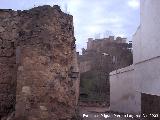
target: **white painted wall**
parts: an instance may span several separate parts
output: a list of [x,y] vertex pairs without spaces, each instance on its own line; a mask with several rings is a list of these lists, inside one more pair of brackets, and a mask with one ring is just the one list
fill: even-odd
[[156,95],[160,96],[160,57],[154,59],[152,59],[135,65],[135,80],[137,84],[137,91],[144,93],[150,94],[152,95]]
[[155,95],[159,95],[160,97],[160,86],[159,88],[160,80],[160,34],[160,0],[141,0],[141,23],[140,27],[137,31],[135,35],[133,35],[133,55],[135,67],[135,82],[137,85],[137,91],[145,93]]
[[[142,61],[153,58],[153,57],[160,56],[160,6],[160,0],[141,0],[141,15],[140,31],[139,29],[137,35],[133,37],[133,43],[136,48],[134,50],[134,56],[136,56],[134,60],[136,63]],[[137,48],[138,50],[138,51],[136,50]],[[136,39],[138,40],[135,40]]]
[[136,114],[139,114],[141,111],[141,98],[140,93],[136,91],[135,86],[134,75],[134,71],[133,66],[131,66],[115,71],[114,71],[110,73],[110,109],[113,111]]
[[133,36],[132,40],[133,42],[133,46],[132,44],[133,48],[133,63],[135,64],[141,61],[142,59],[142,49],[141,51],[142,47],[141,43],[142,45],[141,36],[141,27],[139,26],[136,32]]
[[111,94],[110,105],[111,110],[120,112],[135,113],[140,113],[141,111],[141,95],[139,94],[143,93],[160,96],[160,0],[141,0],[141,21],[140,26],[137,31],[133,36],[133,59],[134,63],[132,67],[134,66],[134,70],[133,71],[131,67],[124,68],[110,73]]

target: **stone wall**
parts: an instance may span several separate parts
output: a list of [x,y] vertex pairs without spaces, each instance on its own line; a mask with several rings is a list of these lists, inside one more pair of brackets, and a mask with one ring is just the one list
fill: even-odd
[[83,61],[79,63],[80,73],[83,73],[91,70],[91,61]]
[[114,36],[109,36],[109,38],[105,38],[99,39],[88,38],[87,47],[86,51],[87,50],[96,50],[101,47],[105,47],[106,44],[111,43],[126,43],[126,39],[128,38],[124,38],[118,37],[114,40]]
[[[125,39],[123,38],[117,37],[115,41],[113,36],[113,39],[111,36],[108,38],[92,40],[89,38],[87,45],[88,46],[86,50],[84,48],[83,51],[84,51],[82,55],[81,56],[80,54],[78,59],[80,64],[80,71],[85,72],[90,71],[88,70],[94,69],[100,64],[102,64],[101,61],[104,60],[103,66],[107,67],[106,68],[106,69],[110,69],[109,72],[110,72],[116,69],[125,67],[132,64],[133,63],[133,59],[131,49],[132,48],[131,44],[120,42],[116,42]],[[107,68],[109,67],[104,64],[108,64],[108,63],[110,64],[110,68]],[[103,57],[103,58],[100,57],[104,56]],[[103,54],[105,53],[106,55]],[[98,63],[99,62],[101,63]]]
[[[4,42],[5,39],[8,44],[6,46],[7,52],[6,53],[10,53],[8,50],[11,50],[12,55],[6,55],[3,46],[1,48],[0,65],[5,66],[3,72],[1,69],[0,72],[5,73],[4,75],[5,81],[10,80],[8,85],[12,84],[13,88],[3,87],[10,90],[8,91],[13,93],[14,98],[9,103],[9,100],[4,103],[7,104],[13,102],[12,106],[14,109],[15,101],[15,94],[16,96],[16,120],[32,120],[30,119],[38,120],[42,119],[48,120],[55,119],[53,120],[66,119],[64,120],[70,119],[74,116],[76,104],[77,104],[79,88],[79,73],[76,55],[73,22],[73,16],[63,13],[58,6],[43,6],[23,11],[11,11],[3,12],[5,18],[6,18],[2,24],[9,20],[7,28],[11,28],[10,33],[7,29],[5,38],[4,39],[0,36]],[[2,91],[2,94],[9,95],[12,93],[6,93]],[[11,38],[12,42],[8,42]],[[4,30],[0,27],[2,32]],[[16,15],[13,17],[11,16]]]
[[0,10],[0,118],[8,114],[13,111],[14,111],[15,107],[16,87],[16,75],[17,66],[16,64],[15,43],[17,36],[17,29],[16,24],[18,21],[16,16],[18,15],[14,12],[10,10]]

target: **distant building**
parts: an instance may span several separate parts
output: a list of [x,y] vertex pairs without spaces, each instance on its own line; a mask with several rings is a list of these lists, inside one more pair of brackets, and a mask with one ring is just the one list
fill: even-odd
[[[82,48],[82,55],[79,55],[79,61],[80,69],[81,73],[86,72],[90,70],[93,68],[95,60],[96,54],[101,55],[103,54],[101,53],[107,53],[111,59],[112,63],[115,63],[115,59],[117,59],[117,63],[118,62],[120,63],[116,65],[116,68],[119,68],[124,67],[131,64],[132,62],[131,51],[132,47],[131,43],[126,43],[127,39],[128,38],[125,38],[117,37],[115,41],[114,38],[114,36],[109,36],[109,38],[98,39],[88,38],[87,47],[87,49]],[[130,57],[127,59],[123,59],[126,58],[129,53]],[[121,61],[121,62],[119,61],[120,59]]]
[[113,43],[126,43],[127,38],[125,38],[117,37],[115,41],[114,38],[114,36],[109,36],[109,38],[97,39],[94,40],[93,38],[88,38],[87,46],[87,50],[96,50],[98,48],[102,47],[102,48],[106,46],[106,44]]
[[[78,57],[79,65],[81,76],[81,81],[84,81],[84,83],[93,78],[95,79],[91,81],[91,85],[93,82],[93,87],[94,85],[97,91],[98,89],[100,93],[102,93],[106,92],[106,89],[108,91],[107,104],[109,103],[109,86],[110,88],[109,79],[109,72],[110,72],[118,68],[122,68],[132,64],[133,61],[132,56],[131,47],[132,47],[129,43],[125,42],[128,40],[125,38],[117,37],[115,40],[114,36],[109,36],[108,38],[98,39],[88,38],[87,47],[87,49],[82,48],[82,55],[79,55]],[[85,76],[90,76],[86,78],[85,77]]]

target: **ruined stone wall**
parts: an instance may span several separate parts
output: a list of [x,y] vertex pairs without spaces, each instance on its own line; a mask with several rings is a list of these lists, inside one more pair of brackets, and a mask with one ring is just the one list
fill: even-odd
[[80,73],[83,73],[91,70],[91,62],[89,61],[84,61],[79,63]]
[[[79,72],[77,63],[76,59],[75,42],[73,24],[73,16],[63,13],[58,6],[51,7],[49,6],[41,6],[43,7],[32,8],[34,9],[23,11],[11,11],[6,13],[9,17],[5,21],[10,20],[8,23],[6,35],[2,41],[6,40],[8,45],[6,45],[7,53],[3,49],[5,48],[1,47],[0,65],[5,69],[0,70],[4,76],[6,80],[5,81],[10,80],[9,85],[11,84],[13,88],[9,89],[3,85],[8,91],[13,93],[14,99],[10,101],[6,101],[5,104],[12,103],[13,109],[15,102],[15,94],[16,96],[16,106],[15,110],[16,116],[16,120],[42,120],[56,120],[63,119],[67,120],[74,116],[75,112],[75,108],[78,98]],[[6,95],[10,95],[10,93],[6,93],[2,91],[2,94]],[[15,26],[12,29],[12,22]],[[13,84],[10,79],[13,79]],[[11,39],[11,42],[7,42]],[[2,77],[0,81],[3,81]],[[13,14],[14,16],[10,16]],[[11,54],[9,54],[11,50]]]
[[20,22],[21,30],[21,35],[18,42],[19,44],[19,63],[17,81],[17,95],[16,116],[21,119],[28,119],[26,120],[35,119],[45,119],[49,120],[54,119],[70,119],[74,113],[76,102],[76,85],[77,75],[77,71],[74,71],[75,65],[73,64],[75,48],[75,40],[73,30],[73,23],[72,16],[70,16],[61,12],[60,9],[55,7],[55,8],[48,7],[36,8],[29,11],[25,11],[20,13],[21,20]]
[[16,62],[15,47],[15,43],[17,36],[17,29],[16,25],[18,21],[16,15],[18,15],[14,12],[9,10],[0,10],[0,118],[14,111],[15,102],[16,92],[16,68],[17,70]]
[[[87,52],[85,54],[81,55],[80,54],[78,60],[79,58],[80,67],[80,71],[84,72],[88,71],[92,69],[97,69],[97,67],[101,64],[103,64],[103,71],[107,71],[110,72],[116,69],[125,67],[132,64],[133,63],[133,59],[131,50],[128,48],[130,47],[129,44],[125,43],[121,44],[123,43],[106,43],[102,45],[104,46],[97,46],[95,50],[87,50]],[[107,55],[103,55],[103,53],[109,54]]]
[[127,38],[125,38],[117,37],[115,41],[114,38],[114,36],[109,36],[109,38],[105,38],[99,39],[88,38],[87,47],[86,51],[87,49],[87,51],[101,49],[102,47],[106,47],[106,44],[113,43],[121,44],[126,43]]

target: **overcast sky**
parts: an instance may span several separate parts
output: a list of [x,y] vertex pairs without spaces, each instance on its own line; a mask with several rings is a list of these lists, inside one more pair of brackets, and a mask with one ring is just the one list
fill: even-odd
[[35,6],[44,5],[50,5],[52,6],[56,4],[60,5],[64,12],[65,11],[67,7],[67,12],[73,15],[74,19],[75,36],[77,40],[77,50],[80,51],[82,47],[86,47],[87,38],[92,37],[99,37],[99,33],[101,33],[100,37],[111,35],[126,37],[127,37],[130,41],[133,34],[134,34],[136,30],[139,25],[139,0],[1,0],[0,4],[0,8],[7,8],[16,10],[21,9],[19,10],[29,9]]

